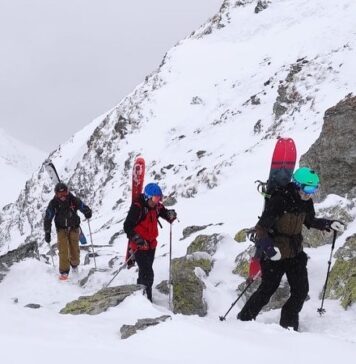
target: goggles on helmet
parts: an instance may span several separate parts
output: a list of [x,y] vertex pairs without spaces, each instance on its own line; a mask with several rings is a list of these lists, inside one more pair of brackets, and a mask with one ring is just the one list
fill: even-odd
[[150,197],[153,202],[156,203],[157,203],[162,200],[162,196],[152,196]]
[[316,193],[319,187],[320,186],[314,186],[302,185],[302,189],[305,194],[312,194]]
[[297,182],[297,185],[304,194],[311,195],[317,192],[319,185],[315,186],[311,185],[299,184]]

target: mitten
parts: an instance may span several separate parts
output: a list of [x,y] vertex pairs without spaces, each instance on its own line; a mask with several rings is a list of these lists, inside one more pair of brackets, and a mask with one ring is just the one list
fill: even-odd
[[167,210],[167,216],[170,223],[174,222],[176,220],[177,216],[177,214],[175,210],[173,209],[169,210]]
[[135,234],[131,239],[131,241],[135,243],[136,245],[141,247],[147,244],[147,243],[139,234]]

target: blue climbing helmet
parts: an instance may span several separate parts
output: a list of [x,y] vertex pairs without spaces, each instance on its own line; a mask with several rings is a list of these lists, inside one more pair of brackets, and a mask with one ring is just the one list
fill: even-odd
[[304,193],[308,194],[312,194],[316,192],[318,190],[320,181],[318,176],[315,171],[311,169],[306,167],[303,167],[296,170],[293,175],[292,180],[297,187],[301,189]]
[[157,200],[161,200],[163,195],[162,192],[162,191],[158,184],[154,183],[150,183],[146,185],[144,189],[144,196],[146,200],[151,199],[149,198],[155,197],[159,199]]

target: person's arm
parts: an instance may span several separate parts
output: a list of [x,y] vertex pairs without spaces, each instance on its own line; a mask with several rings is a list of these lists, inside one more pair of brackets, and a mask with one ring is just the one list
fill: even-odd
[[44,229],[45,233],[51,233],[51,229],[52,221],[55,215],[55,212],[53,200],[51,200],[46,210],[44,218]]
[[131,240],[136,233],[135,233],[134,229],[139,222],[141,215],[142,210],[140,205],[138,204],[133,203],[131,206],[127,216],[124,223],[124,230],[129,240],[130,239]]
[[177,216],[177,214],[175,210],[173,209],[169,209],[165,208],[161,203],[159,212],[158,217],[162,217],[165,220],[170,223],[172,223],[176,220]]
[[79,199],[78,198],[79,206],[78,204],[80,212],[83,213],[86,219],[90,219],[92,216],[92,210],[85,204]]
[[310,199],[310,206],[308,206],[308,212],[305,219],[304,224],[308,229],[312,228],[323,231],[328,231],[335,230],[341,232],[345,231],[344,230],[344,225],[341,221],[322,218],[316,218],[315,216],[315,212],[313,203]]

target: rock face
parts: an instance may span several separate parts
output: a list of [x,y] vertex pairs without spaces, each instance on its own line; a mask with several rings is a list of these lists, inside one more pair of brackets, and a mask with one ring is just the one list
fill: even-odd
[[248,276],[249,270],[249,263],[250,259],[254,256],[255,252],[255,247],[256,246],[252,245],[251,246],[241,253],[235,258],[235,262],[236,264],[235,268],[232,273],[234,274],[238,274],[245,278],[249,277]]
[[107,310],[108,308],[116,306],[122,302],[125,298],[129,296],[136,291],[143,290],[145,286],[139,285],[122,285],[124,286],[110,287],[102,289],[93,295],[91,296],[84,296],[80,297],[76,300],[67,304],[59,313],[66,314],[86,314],[95,315],[103,312]]
[[332,193],[342,196],[347,194],[351,197],[356,197],[356,130],[356,97],[348,97],[329,109],[325,112],[323,128],[319,137],[306,154],[301,157],[300,165],[305,166],[309,166],[317,171],[322,182],[320,190],[322,197]]
[[168,315],[164,315],[156,318],[152,318],[140,319],[138,320],[135,325],[123,325],[120,330],[121,336],[122,339],[126,339],[131,336],[137,333],[138,330],[143,330],[149,327],[158,325],[158,324],[172,318]]
[[193,259],[188,256],[188,257],[177,258],[172,260],[172,273],[173,295],[173,305],[175,313],[181,313],[187,315],[194,315],[205,316],[207,313],[207,306],[203,298],[203,292],[205,285],[202,281],[196,274],[196,269],[199,268],[206,274],[210,272],[212,265],[211,261],[207,259]]
[[16,249],[12,250],[0,257],[0,283],[6,274],[9,269],[9,267],[15,263],[20,261],[26,258],[38,258],[38,251],[37,242],[34,241],[23,245]]
[[183,229],[183,233],[182,231],[183,237],[179,240],[182,240],[188,237],[194,233],[198,231],[202,230],[206,228],[211,225],[206,225],[200,226],[192,225],[194,226],[189,226]]
[[248,237],[247,235],[248,233],[251,229],[245,228],[235,234],[234,239],[235,241],[239,243],[244,242],[246,241]]
[[224,238],[219,234],[213,234],[211,235],[201,235],[197,236],[187,249],[187,256],[172,260],[172,273],[173,295],[173,302],[174,312],[188,315],[192,315],[196,314],[204,317],[207,313],[207,306],[203,296],[205,285],[201,278],[209,274],[213,266],[213,256],[217,250],[219,242]]
[[347,239],[343,247],[342,247],[336,251],[335,256],[337,259],[330,273],[326,294],[328,298],[340,299],[342,305],[345,309],[356,302],[356,233]]
[[214,234],[212,235],[201,235],[197,236],[193,242],[190,245],[187,250],[187,254],[191,254],[195,252],[205,252],[212,256],[213,255],[214,255],[217,249],[219,241],[221,241],[223,237],[222,235],[218,234]]
[[[333,220],[340,220],[347,226],[353,219],[350,213],[353,207],[353,203],[344,201],[344,199],[340,199],[340,201],[334,206],[326,208],[321,208],[317,210],[317,216]],[[304,226],[302,233],[304,238],[303,243],[303,247],[311,247],[315,248],[324,245],[332,243],[333,237],[333,232],[320,231],[315,229],[308,229]]]
[[254,11],[255,11],[256,15],[257,14],[262,11],[268,8],[268,6],[270,3],[270,1],[262,0],[258,0],[257,4]]

